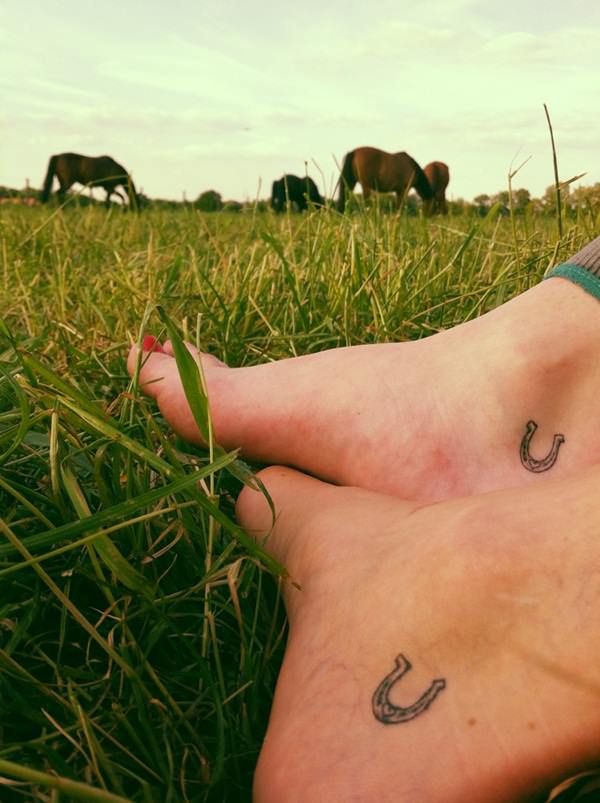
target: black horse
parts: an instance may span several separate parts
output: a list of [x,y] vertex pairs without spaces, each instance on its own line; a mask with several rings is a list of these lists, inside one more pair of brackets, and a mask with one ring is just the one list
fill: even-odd
[[61,202],[64,202],[66,192],[75,182],[92,187],[101,186],[107,193],[105,203],[108,208],[110,202],[110,198],[113,193],[126,202],[127,198],[116,189],[119,185],[126,190],[131,208],[138,208],[138,198],[133,181],[125,168],[109,156],[90,157],[72,153],[61,153],[50,158],[41,196],[42,203],[46,202],[49,198],[55,175],[59,182],[58,196]]
[[317,187],[314,181],[308,176],[301,178],[295,175],[287,174],[280,179],[273,182],[272,186],[271,201],[271,205],[275,212],[279,213],[285,210],[288,202],[291,204],[295,204],[299,211],[307,211],[309,202],[316,207],[323,207],[325,204],[324,198],[320,195]]

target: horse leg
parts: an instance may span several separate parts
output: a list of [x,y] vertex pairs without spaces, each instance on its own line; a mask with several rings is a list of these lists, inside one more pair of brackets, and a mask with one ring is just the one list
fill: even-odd
[[66,193],[69,188],[71,184],[62,180],[59,177],[59,186],[56,194],[58,198],[60,206],[64,204],[66,199]]
[[400,211],[402,208],[407,196],[410,189],[410,185],[405,185],[407,186],[399,187],[396,193],[396,211]]

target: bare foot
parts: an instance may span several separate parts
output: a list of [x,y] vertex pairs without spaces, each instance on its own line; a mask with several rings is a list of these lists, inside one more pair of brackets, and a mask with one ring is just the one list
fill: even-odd
[[570,478],[422,507],[365,490],[330,486],[286,468],[269,468],[261,474],[279,513],[272,532],[270,511],[259,493],[245,489],[238,502],[238,517],[245,528],[261,539],[269,532],[265,547],[286,565],[301,590],[286,582],[283,593],[290,621],[289,639],[254,783],[255,803],[510,803],[538,800],[537,795],[600,759],[600,539],[600,467]]
[[[600,459],[600,433],[598,405],[600,394],[600,302],[573,283],[554,277],[480,318],[421,341],[344,348],[251,367],[229,368],[209,354],[202,357],[216,439],[226,448],[240,447],[245,458],[265,463],[287,464],[338,484],[360,486],[419,500],[434,500],[539,481],[550,476],[563,476]],[[152,351],[139,374],[143,391],[156,399],[165,418],[178,433],[197,444],[201,439],[184,397],[172,351],[167,343],[162,351]],[[134,373],[138,353],[133,348],[129,358],[129,372]]]

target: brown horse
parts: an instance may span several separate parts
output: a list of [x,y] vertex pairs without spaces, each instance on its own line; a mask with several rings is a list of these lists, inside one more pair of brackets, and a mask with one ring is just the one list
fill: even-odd
[[425,174],[417,162],[404,151],[392,154],[372,147],[364,146],[349,152],[345,157],[339,182],[338,211],[343,212],[345,207],[346,191],[351,192],[357,182],[361,184],[365,201],[369,198],[372,191],[385,192],[395,192],[399,207],[410,187],[414,187],[420,196],[425,202],[424,206],[425,214],[429,214],[433,193]]
[[101,186],[107,193],[105,202],[108,209],[112,193],[116,194],[125,203],[128,199],[116,189],[119,185],[126,190],[130,206],[137,208],[138,204],[138,198],[134,184],[126,169],[109,156],[90,157],[72,153],[61,153],[50,158],[41,196],[42,203],[46,203],[50,194],[55,175],[59,182],[58,196],[61,202],[64,202],[66,191],[76,182],[90,187]]
[[423,170],[429,182],[433,192],[433,204],[432,209],[433,213],[448,214],[448,210],[445,195],[445,191],[448,185],[450,177],[448,167],[445,163],[438,161],[433,161],[425,166]]

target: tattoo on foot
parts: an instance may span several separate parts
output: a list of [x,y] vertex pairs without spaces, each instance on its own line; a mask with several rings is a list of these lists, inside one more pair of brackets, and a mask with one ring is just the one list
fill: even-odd
[[372,708],[375,718],[384,724],[393,724],[405,722],[415,718],[428,709],[431,704],[438,695],[446,686],[446,679],[435,679],[421,697],[414,703],[407,707],[397,706],[390,702],[388,695],[393,685],[399,680],[413,667],[403,654],[399,654],[395,660],[396,668],[386,676],[376,689],[372,699]]
[[543,472],[551,468],[557,460],[558,454],[560,447],[565,440],[563,434],[555,434],[553,440],[552,448],[545,458],[538,460],[532,457],[529,452],[529,444],[538,426],[533,420],[527,422],[525,434],[521,442],[520,451],[520,457],[522,465],[528,470],[535,473]]

